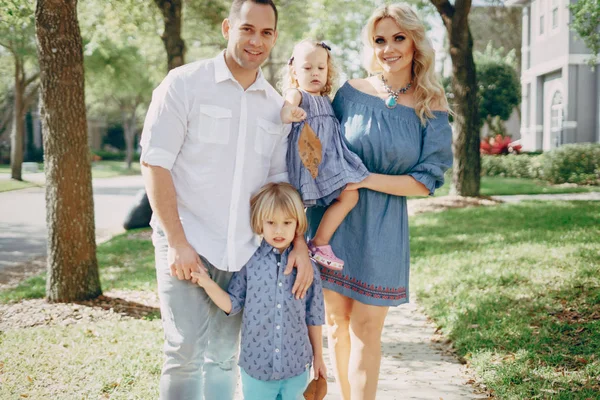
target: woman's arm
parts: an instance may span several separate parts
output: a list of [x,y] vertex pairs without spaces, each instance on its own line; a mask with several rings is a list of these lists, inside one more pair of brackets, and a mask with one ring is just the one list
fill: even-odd
[[348,184],[345,190],[356,190],[362,188],[364,188],[392,195],[401,196],[426,196],[430,193],[428,188],[423,184],[411,176],[407,175],[393,175],[371,174],[361,182]]

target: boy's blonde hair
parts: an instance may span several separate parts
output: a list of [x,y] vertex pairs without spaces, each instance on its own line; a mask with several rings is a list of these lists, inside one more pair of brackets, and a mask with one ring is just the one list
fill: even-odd
[[254,232],[259,235],[263,235],[263,221],[272,218],[276,211],[282,211],[286,217],[294,219],[297,221],[296,233],[301,235],[306,232],[308,224],[301,198],[297,190],[290,183],[268,183],[261,188],[250,200],[251,210],[251,227]]
[[294,77],[293,70],[296,58],[296,54],[298,49],[304,46],[311,46],[314,48],[324,48],[328,55],[327,64],[328,70],[327,81],[323,89],[320,94],[323,96],[330,96],[332,93],[334,88],[337,83],[338,73],[337,67],[333,61],[330,49],[328,47],[324,42],[320,42],[313,39],[305,39],[295,45],[293,49],[292,55],[289,60],[287,65],[284,66],[281,73],[281,78],[278,85],[282,93],[284,93],[288,90],[294,88],[298,89],[298,82]]
[[415,49],[412,67],[412,75],[415,100],[416,98],[415,110],[422,123],[426,124],[426,118],[434,118],[432,108],[436,105],[444,110],[449,111],[444,89],[437,78],[435,71],[435,53],[432,46],[425,33],[425,26],[412,8],[405,4],[381,5],[375,10],[368,20],[363,30],[364,58],[364,67],[371,74],[383,72],[381,67],[375,55],[374,46],[374,33],[376,24],[384,18],[392,18],[402,30],[413,40]]

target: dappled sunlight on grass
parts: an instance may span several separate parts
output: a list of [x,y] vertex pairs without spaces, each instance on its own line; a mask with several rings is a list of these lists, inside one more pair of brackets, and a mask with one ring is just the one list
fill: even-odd
[[125,398],[149,399],[158,397],[158,383],[162,361],[162,355],[158,350],[162,343],[162,330],[160,320],[150,321],[144,320],[127,319],[121,320],[100,321],[93,324],[80,324],[65,326],[42,327],[4,331],[0,343],[0,353],[10,349],[11,357],[3,358],[3,385],[0,385],[0,398],[43,398],[48,399],[85,398]]
[[[434,216],[423,214],[415,217],[411,229],[412,276],[420,302],[435,321],[453,341],[458,353],[474,367],[482,381],[501,398],[516,399],[540,397],[547,398],[551,390],[558,399],[589,398],[600,386],[592,372],[600,371],[600,361],[595,354],[600,354],[600,205],[596,202],[580,202],[550,203],[534,202],[514,205],[448,211]],[[552,374],[536,374],[532,371],[563,369],[559,379]]]

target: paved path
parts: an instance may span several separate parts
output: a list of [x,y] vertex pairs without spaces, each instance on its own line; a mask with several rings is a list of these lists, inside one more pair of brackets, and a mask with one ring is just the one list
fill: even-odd
[[575,200],[596,201],[600,201],[600,192],[589,192],[585,193],[556,194],[519,195],[492,196],[493,199],[500,200],[506,202],[513,203],[528,200],[542,200],[546,201],[553,200]]
[[[38,187],[0,193],[0,270],[5,267],[19,264],[46,254],[46,214],[44,189]],[[93,181],[96,228],[96,237],[99,242],[105,240],[118,233],[123,231],[122,223],[136,194],[143,187],[142,176],[126,176],[122,177],[97,179]],[[36,174],[32,176],[26,176],[25,179],[40,182],[43,178]]]

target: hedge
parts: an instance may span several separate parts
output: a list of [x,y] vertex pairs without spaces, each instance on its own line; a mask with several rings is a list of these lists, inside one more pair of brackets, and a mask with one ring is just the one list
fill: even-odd
[[524,154],[518,155],[482,155],[481,172],[483,176],[495,176],[536,179],[543,179],[554,184],[567,183],[594,185],[600,185],[600,144],[569,144],[539,155],[528,155]]

